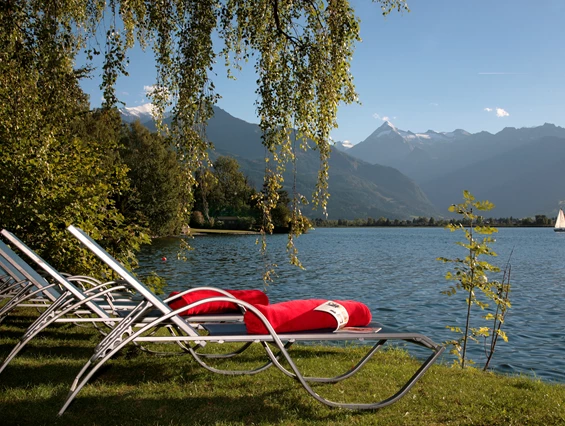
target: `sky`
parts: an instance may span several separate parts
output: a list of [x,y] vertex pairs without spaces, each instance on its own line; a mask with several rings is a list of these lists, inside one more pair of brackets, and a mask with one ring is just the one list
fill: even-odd
[[[361,42],[357,44],[351,68],[361,104],[339,105],[338,128],[331,133],[334,141],[362,142],[387,119],[400,129],[416,132],[465,130],[474,133],[486,130],[494,134],[506,127],[531,127],[551,123],[565,128],[565,0],[408,0],[410,13],[394,12],[385,18],[381,15],[379,5],[367,0],[350,0],[361,22]],[[217,105],[237,118],[253,123],[258,123],[255,107],[256,77],[251,63],[244,70],[235,74],[237,81],[228,80],[221,69],[213,79],[217,92],[222,96]],[[152,53],[134,47],[129,56],[128,77],[121,77],[117,83],[117,96],[130,108],[148,103],[146,92],[155,82],[155,67]],[[93,78],[82,83],[82,87],[90,96],[92,108],[101,104],[100,70],[93,72]]]

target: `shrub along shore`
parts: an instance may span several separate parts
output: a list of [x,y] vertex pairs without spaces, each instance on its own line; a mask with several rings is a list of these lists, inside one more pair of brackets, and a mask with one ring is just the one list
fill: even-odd
[[[43,425],[197,425],[302,424],[455,425],[550,425],[565,424],[565,386],[526,377],[511,377],[469,369],[463,370],[444,365],[434,365],[405,397],[395,404],[376,411],[363,412],[329,408],[312,399],[299,384],[273,368],[254,376],[223,376],[204,371],[189,355],[159,356],[146,353],[132,345],[113,360],[82,391],[62,417],[57,417],[73,379],[89,357],[100,336],[93,328],[60,323],[51,327],[34,339],[0,376],[0,416],[2,424]],[[368,402],[388,397],[414,372],[419,363],[401,348],[392,348],[376,355],[358,375],[339,384],[314,386],[317,392],[334,400]],[[300,368],[309,375],[344,372],[365,352],[348,344],[344,347],[312,346],[292,347],[291,352]],[[0,326],[0,357],[5,357],[37,315],[35,311],[21,310],[7,318]],[[261,365],[265,355],[259,347],[234,360],[219,365],[237,368]],[[224,345],[215,345],[225,351]]]

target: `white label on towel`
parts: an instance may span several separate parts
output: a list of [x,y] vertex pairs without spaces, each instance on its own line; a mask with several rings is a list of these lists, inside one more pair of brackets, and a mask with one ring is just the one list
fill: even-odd
[[349,320],[349,316],[347,311],[345,307],[337,302],[331,301],[327,301],[314,309],[314,310],[326,312],[330,314],[335,318],[337,322],[337,326],[336,330],[339,330],[347,324]]

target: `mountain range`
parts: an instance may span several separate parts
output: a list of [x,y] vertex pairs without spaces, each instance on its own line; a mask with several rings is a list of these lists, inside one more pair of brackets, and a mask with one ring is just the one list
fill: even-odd
[[495,134],[483,131],[473,134],[460,129],[450,132],[439,133],[431,131],[421,134],[396,129],[390,122],[386,122],[365,140],[344,151],[355,157],[396,168],[417,182],[440,212],[445,212],[449,205],[460,201],[463,188],[472,192],[477,199],[488,199],[497,206],[491,213],[497,217],[525,217],[540,214],[555,216],[560,205],[565,203],[565,194],[558,182],[564,170],[565,152],[565,129],[548,123],[541,126],[519,129],[508,127]]
[[[436,144],[449,143],[462,139],[470,135],[470,133],[460,129],[450,132],[437,132],[430,130],[424,133],[414,133],[410,131],[405,131],[397,129],[390,121],[386,121],[378,128],[365,140],[344,150],[349,154],[369,162],[390,165],[396,161],[400,160],[409,155],[413,150],[426,149]],[[340,147],[345,148],[345,145],[340,144]]]
[[[565,165],[565,129],[551,124],[528,128],[506,128],[495,134],[481,132],[473,134],[459,128],[451,132],[438,132],[430,130],[423,133],[401,130],[386,121],[361,143],[336,142],[330,160],[329,191],[331,195],[328,205],[329,219],[377,218],[382,216],[392,219],[405,219],[416,216],[447,216],[448,205],[461,202],[463,189],[467,189],[478,199],[487,199],[497,205],[491,216],[499,217],[524,217],[539,214],[555,216],[560,204],[565,204],[565,195],[557,184]],[[214,144],[216,155],[230,155],[237,158],[243,171],[257,187],[261,188],[264,169],[264,148],[261,142],[261,131],[257,125],[236,118],[220,108],[214,107],[214,117],[208,122],[207,137]],[[301,194],[310,195],[314,188],[319,161],[316,151],[298,154],[296,190]],[[149,107],[121,109],[124,121],[139,120],[150,129],[155,130]],[[322,215],[317,211],[306,211],[314,218]],[[291,176],[287,176],[285,182],[292,182]]]
[[[417,184],[411,179],[392,167],[380,165],[373,165],[334,149],[330,158],[328,219],[351,219],[372,217],[376,219],[383,217],[391,219],[406,219],[423,216],[439,216],[438,212]],[[237,159],[243,172],[258,190],[262,188],[265,166],[264,159],[265,149],[261,142],[261,131],[259,126],[234,117],[222,109],[215,107],[213,117],[209,120],[206,130],[207,137],[213,144],[215,149],[211,156],[212,160],[219,155],[230,155]],[[298,193],[309,197],[314,190],[320,163],[317,151],[297,152],[297,177],[295,186]],[[150,114],[138,116],[138,111],[122,110],[122,118],[126,121],[138,119],[151,130],[156,129]],[[303,210],[310,218],[322,217],[322,213],[307,206]],[[285,189],[292,193],[293,180],[291,172],[287,172],[285,179]]]

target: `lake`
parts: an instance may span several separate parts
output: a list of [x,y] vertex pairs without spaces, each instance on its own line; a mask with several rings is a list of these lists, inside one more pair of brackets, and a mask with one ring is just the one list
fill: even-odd
[[[463,232],[450,232],[441,228],[320,228],[298,238],[296,243],[305,271],[289,265],[285,250],[287,235],[268,235],[268,259],[263,259],[254,235],[220,235],[198,236],[189,241],[195,249],[188,253],[187,260],[178,260],[179,240],[175,238],[156,239],[151,246],[144,246],[139,256],[141,275],[154,271],[168,280],[166,292],[206,285],[228,289],[263,288],[262,275],[266,263],[277,263],[278,277],[265,289],[272,303],[301,298],[353,299],[365,302],[372,311],[373,319],[401,330],[421,332],[438,343],[459,337],[445,328],[449,325],[464,326],[465,307],[463,294],[451,297],[441,294],[451,284],[443,278],[450,266],[436,261],[437,256],[452,258],[465,256],[465,250],[454,243],[462,239]],[[499,341],[491,367],[499,372],[531,375],[547,381],[565,382],[565,233],[555,233],[552,228],[500,228],[492,247],[499,257],[483,258],[503,269],[511,253],[511,304],[504,327],[510,342]],[[480,365],[484,364],[483,347],[473,343],[469,357]],[[472,326],[491,325],[474,317]],[[451,362],[447,354],[443,361]]]

